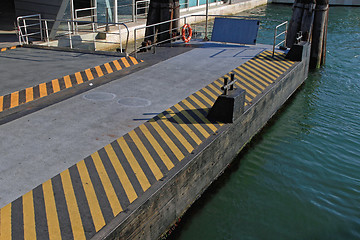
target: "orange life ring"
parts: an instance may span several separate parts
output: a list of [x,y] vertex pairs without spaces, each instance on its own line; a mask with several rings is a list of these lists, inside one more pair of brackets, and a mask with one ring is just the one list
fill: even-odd
[[[192,29],[189,24],[185,24],[183,27],[182,32],[182,40],[186,43],[190,41],[192,36]],[[186,37],[186,29],[188,29],[189,33],[188,37]]]

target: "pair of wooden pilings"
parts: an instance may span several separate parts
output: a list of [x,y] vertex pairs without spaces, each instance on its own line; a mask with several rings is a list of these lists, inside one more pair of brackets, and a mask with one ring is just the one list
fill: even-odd
[[299,31],[302,35],[302,41],[306,41],[311,42],[310,68],[320,68],[325,62],[326,54],[326,50],[327,30],[328,22],[329,0],[295,0],[293,7],[293,14],[288,27],[286,45],[287,47],[291,48],[296,41]]

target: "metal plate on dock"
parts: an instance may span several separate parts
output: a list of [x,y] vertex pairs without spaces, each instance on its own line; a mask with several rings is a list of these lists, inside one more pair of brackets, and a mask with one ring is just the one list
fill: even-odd
[[215,18],[214,26],[213,28],[211,41],[224,42],[244,44],[248,44],[252,45],[256,44],[256,40],[259,26],[259,21],[257,20],[233,19],[229,18]]

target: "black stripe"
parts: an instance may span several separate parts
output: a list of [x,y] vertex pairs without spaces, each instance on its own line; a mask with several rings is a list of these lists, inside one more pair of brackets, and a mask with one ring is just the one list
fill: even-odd
[[131,150],[135,158],[138,162],[141,168],[149,181],[151,185],[155,183],[157,181],[155,177],[147,163],[138,149],[133,141],[129,135],[130,134],[127,134],[123,136],[123,137]]
[[9,109],[10,108],[11,94],[7,94],[9,95],[5,95],[3,99],[3,110]]
[[40,96],[40,92],[39,85],[38,85],[34,87],[33,88],[33,96],[34,98],[32,99],[38,99]]
[[126,68],[126,67],[121,59],[123,58],[121,58],[117,60],[120,65],[122,69]]
[[[192,96],[208,108],[202,109],[206,111],[207,111],[212,107],[214,103],[213,101],[213,104],[209,104],[205,99],[203,99],[197,92],[192,95]],[[198,106],[197,103],[196,105]],[[200,109],[200,106],[199,107]]]
[[130,203],[125,191],[110,160],[109,160],[108,156],[105,151],[104,148],[103,148],[98,151],[99,155],[108,174],[110,180],[114,188],[116,194],[118,198],[123,209],[125,209]]
[[272,62],[264,60],[264,59],[261,60],[256,62],[264,66],[264,68],[266,68],[270,70],[271,70],[276,73],[276,78],[277,78],[282,74],[283,70],[279,69],[275,66],[273,66]]
[[[246,86],[247,87],[246,91],[249,91],[256,95],[258,94],[254,89],[249,86],[251,84],[248,84],[248,81],[245,81],[244,77],[243,77],[236,73],[235,75],[239,77],[241,79],[238,79],[238,82],[242,85]],[[250,97],[251,97],[250,93],[249,96]]]
[[26,101],[26,90],[24,89],[20,91],[19,92],[19,105],[25,103]]
[[84,82],[89,81],[89,80],[85,72],[86,71],[81,71],[80,74]]
[[168,120],[170,125],[171,123],[184,137],[189,142],[191,146],[195,149],[198,145],[191,137],[180,125],[180,124],[175,121],[168,112],[165,112],[163,113],[166,118],[167,118],[167,122]]
[[53,91],[53,87],[52,82],[48,82],[46,83],[47,95],[53,94],[51,93],[55,92]]
[[[171,106],[171,110],[175,112],[176,116],[180,118],[191,130],[201,141],[204,141],[206,139],[194,125],[194,124],[184,116],[182,112],[180,112],[173,106],[172,108]],[[169,120],[171,121],[175,121],[173,122],[177,123],[175,119],[173,117]]]
[[[261,62],[255,61],[251,61],[251,64],[255,66],[261,70],[264,75],[269,77],[271,80],[271,78],[275,78],[275,79],[271,81],[275,81],[278,76],[279,75],[270,72],[271,68],[267,67],[263,64]],[[271,76],[268,76],[269,75]]]
[[[199,117],[193,109],[189,109],[185,104],[186,103],[180,102],[179,105],[183,107],[188,114],[199,124],[203,127],[206,132],[210,134],[210,135],[214,133],[211,129],[206,123],[206,122]],[[204,117],[206,118],[206,114]]]
[[118,71],[115,66],[113,62],[109,62],[109,64],[113,72],[114,72]]
[[137,178],[125,156],[122,151],[117,141],[115,141],[111,143],[111,145],[121,164],[135,191],[138,196],[142,195],[144,192]]
[[57,212],[58,216],[62,239],[74,239],[73,235],[67,205],[63,189],[63,187],[60,175],[56,175],[56,176],[52,178],[52,183],[56,205]]
[[206,92],[202,89],[198,91],[200,92],[205,96],[211,101],[214,103],[215,103],[216,99],[211,96]]
[[[238,69],[240,73],[241,73],[247,77],[243,77],[239,74],[237,74],[242,80],[243,83],[247,83],[248,86],[253,86],[253,88],[259,90],[261,92],[264,90],[262,89],[250,80],[252,80],[256,82],[254,78],[248,75],[249,74],[245,72],[241,69]],[[257,94],[259,93],[253,92],[256,94]],[[264,89],[266,88],[264,87],[263,87]]]
[[167,167],[166,166],[148,140],[143,133],[139,128],[134,129],[134,130],[149,153],[154,160],[156,164],[159,168],[163,175],[165,175],[168,171]]
[[78,205],[79,210],[84,230],[87,239],[88,239],[95,234],[96,230],[95,229],[94,223],[93,223],[91,214],[87,200],[82,184],[78,170],[76,165],[73,165],[73,166],[69,168],[70,176],[72,181],[73,187]]
[[269,60],[265,62],[269,64],[273,67],[273,68],[282,73],[279,74],[281,74],[288,69],[286,68],[288,67],[284,67],[275,62],[271,57],[264,57],[264,59]]
[[109,223],[111,219],[113,219],[114,216],[112,210],[102,183],[95,166],[92,158],[90,156],[84,159],[84,160],[90,176],[91,181],[93,185],[101,210],[106,223]]
[[148,122],[144,124],[147,128],[151,134],[159,144],[161,146],[165,153],[174,165],[175,165],[182,159],[177,160],[177,158],[170,148],[168,144],[163,140],[162,136],[160,136],[160,135]]
[[60,90],[66,89],[65,82],[64,83],[64,78],[63,77],[58,79],[59,85]]
[[11,207],[11,223],[12,229],[11,227],[12,233],[12,239],[24,239],[24,233],[23,214],[23,204],[22,197],[19,198],[12,202]]
[[105,76],[106,74],[107,76],[108,72],[103,64],[99,66]]
[[[220,94],[216,92],[215,93],[215,89],[214,91],[210,86],[210,83],[209,85],[205,87],[206,89],[214,95],[216,96],[216,99]],[[214,102],[216,100],[215,98]]]
[[40,185],[33,190],[34,209],[35,215],[35,222],[37,239],[49,239],[48,227],[44,200],[42,185]]
[[69,75],[72,85],[73,86],[78,85],[76,78],[74,74],[70,74],[72,75]]
[[100,77],[99,76],[95,68],[90,68],[90,70],[94,78]]
[[[201,114],[207,119],[207,115],[210,109],[211,108],[204,109],[202,108],[195,102],[190,98],[187,98],[188,102],[194,106],[200,113]],[[208,118],[209,122],[210,122],[217,128],[221,127],[220,126],[216,121],[210,121]],[[195,93],[193,96],[196,98]]]
[[253,76],[252,78],[253,80],[265,88],[269,85],[271,84],[271,82],[260,75],[258,71],[253,71],[255,70],[251,69],[251,65],[250,67],[248,66],[243,66],[242,64],[242,68],[246,70],[250,73],[256,76],[259,79],[254,78]]
[[[185,156],[189,153],[183,144],[172,132],[164,123],[163,121],[159,121],[157,118],[158,121],[156,121],[159,125],[162,130],[163,128],[163,130],[169,137],[178,148],[183,155]],[[168,123],[172,124],[171,122]]]

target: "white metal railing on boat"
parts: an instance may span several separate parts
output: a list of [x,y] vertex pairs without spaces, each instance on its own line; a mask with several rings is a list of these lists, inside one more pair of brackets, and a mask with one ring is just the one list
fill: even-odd
[[[274,32],[273,46],[272,57],[274,57],[275,49],[277,47],[281,45],[281,44],[285,45],[286,42],[287,28],[288,21],[286,21],[276,26]],[[284,36],[284,40],[283,40],[278,43],[276,43],[278,38],[282,36]],[[278,29],[284,26],[285,26],[285,30],[279,33],[278,34]]]

